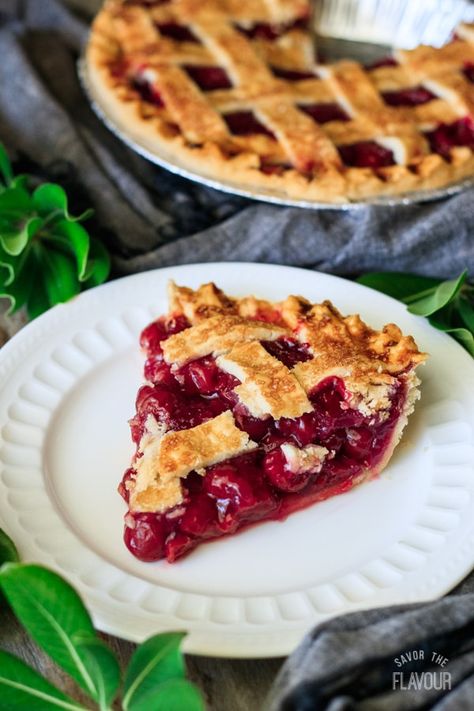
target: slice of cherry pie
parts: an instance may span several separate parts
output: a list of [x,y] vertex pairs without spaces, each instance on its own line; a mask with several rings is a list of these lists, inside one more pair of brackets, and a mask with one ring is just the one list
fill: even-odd
[[255,191],[270,191],[286,198],[314,201],[341,202],[440,187],[474,174],[474,25],[461,24],[453,41],[440,48],[421,46],[410,51],[396,50],[392,58],[368,67],[349,59],[325,65],[316,60],[309,28],[310,2],[306,0],[107,0],[93,25],[86,55],[86,76],[95,101],[116,126],[155,155],[199,175]]
[[195,290],[170,284],[170,313],[149,325],[141,334],[141,345],[146,354],[145,377],[147,382],[139,391],[131,429],[137,452],[118,489],[130,508],[125,518],[125,543],[134,555],[147,562],[165,557],[170,563],[206,540],[229,534],[257,522],[286,518],[290,513],[347,490],[376,475],[386,466],[419,395],[415,367],[425,360],[411,336],[404,336],[393,323],[376,332],[355,315],[343,317],[329,301],[314,305],[302,297],[290,296],[280,304],[249,297],[234,300],[210,283]]

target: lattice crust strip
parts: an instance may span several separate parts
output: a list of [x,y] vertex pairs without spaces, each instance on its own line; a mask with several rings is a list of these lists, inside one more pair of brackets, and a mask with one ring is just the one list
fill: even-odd
[[152,151],[164,152],[189,168],[219,180],[228,180],[256,188],[277,189],[291,197],[335,201],[439,187],[474,174],[474,33],[471,25],[461,25],[454,40],[440,49],[424,46],[411,51],[396,51],[393,59],[371,68],[347,59],[328,66],[316,63],[306,25],[310,7],[305,0],[174,0],[155,2],[108,0],[95,20],[87,52],[88,73],[95,96],[111,118]]

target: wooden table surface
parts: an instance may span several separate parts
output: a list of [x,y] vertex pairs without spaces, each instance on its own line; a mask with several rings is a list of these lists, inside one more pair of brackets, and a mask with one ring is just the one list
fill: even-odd
[[[186,660],[189,678],[202,690],[209,711],[259,711],[262,707],[264,699],[282,663],[282,659],[251,660],[220,659],[187,655]],[[32,666],[65,692],[82,701],[87,708],[87,700],[65,673],[58,668],[27,635],[5,603],[0,601],[0,648],[16,655]],[[117,655],[124,669],[135,647],[129,642],[107,635],[101,635]],[[6,319],[0,312],[0,348],[24,323],[22,316]]]
[[[189,679],[198,685],[204,696],[208,711],[260,711],[269,688],[283,660],[240,660],[218,659],[187,655],[186,660]],[[3,603],[0,613],[0,647],[19,657],[46,677],[59,688],[87,705],[87,698],[83,696],[74,683],[55,665],[48,658],[28,636],[12,614]],[[116,654],[122,667],[125,667],[135,646],[123,640],[107,635],[100,635]]]

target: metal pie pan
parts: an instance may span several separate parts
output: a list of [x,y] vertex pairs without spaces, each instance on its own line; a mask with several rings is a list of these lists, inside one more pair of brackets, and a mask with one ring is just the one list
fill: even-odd
[[[366,12],[355,16],[353,8],[361,8],[356,0],[330,2],[322,2],[316,15],[316,32],[323,32],[318,38],[318,45],[322,50],[325,60],[335,60],[345,56],[351,56],[362,62],[370,62],[387,54],[391,49],[382,42],[376,43],[377,33],[373,26],[378,24],[377,18],[385,18],[389,10],[393,17],[394,5],[404,22],[412,46],[418,35],[420,41],[442,44],[447,40],[459,20],[474,20],[474,7],[463,0],[426,0],[417,4],[425,8],[424,12],[413,12],[413,3],[401,0],[390,0],[365,2],[363,7],[373,6],[372,24],[369,42],[364,41],[368,33],[361,30],[363,18],[367,18]],[[371,205],[378,206],[399,206],[433,201],[449,197],[474,186],[474,176],[438,189],[411,192],[394,196],[371,197],[361,201],[332,203],[293,199],[278,190],[252,189],[237,182],[213,179],[204,173],[191,170],[176,157],[163,150],[150,150],[140,137],[132,134],[112,117],[101,103],[101,98],[94,90],[88,77],[86,61],[83,56],[77,64],[81,82],[93,109],[99,118],[115,136],[135,152],[151,162],[176,174],[211,188],[250,199],[285,206],[290,206],[316,210],[355,210]],[[451,5],[448,17],[444,5],[446,1]],[[428,32],[429,28],[436,28],[436,33],[431,36]],[[430,12],[428,25],[426,11],[429,5]],[[380,37],[386,36],[381,28]],[[331,6],[331,15],[327,12]],[[328,32],[334,33],[330,38]]]

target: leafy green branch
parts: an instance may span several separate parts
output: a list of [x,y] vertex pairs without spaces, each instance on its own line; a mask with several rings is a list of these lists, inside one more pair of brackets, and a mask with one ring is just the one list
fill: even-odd
[[426,318],[436,328],[449,334],[454,338],[474,357],[474,286],[467,282],[467,270],[454,279],[446,281],[420,276],[390,272],[382,273],[372,273],[361,276],[357,281],[362,284],[382,292],[399,300],[406,304],[409,312]]
[[28,175],[15,176],[5,148],[0,143],[0,297],[6,297],[10,302],[9,314],[24,306],[30,318],[34,318],[54,305],[68,300],[83,290],[101,284],[107,279],[110,269],[110,259],[107,251],[100,241],[91,237],[81,223],[92,215],[91,209],[76,217],[70,215],[67,195],[61,186],[50,182],[36,185],[33,177]]
[[[96,634],[90,617],[79,596],[69,584],[57,574],[41,566],[20,563],[15,546],[6,534],[0,530],[0,587],[17,617],[35,641],[77,684],[94,703],[93,708],[103,711],[110,711],[122,685],[121,708],[126,711],[204,711],[203,700],[197,688],[185,678],[184,660],[180,648],[184,633],[166,633],[154,636],[138,646],[131,658],[122,683],[119,664],[113,653]],[[65,694],[16,657],[0,649],[0,711],[24,710],[47,711],[62,709],[70,711],[86,711],[86,707]]]

